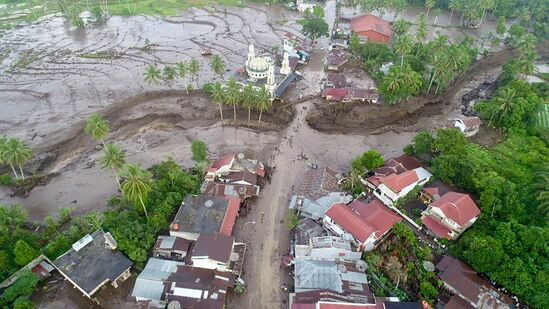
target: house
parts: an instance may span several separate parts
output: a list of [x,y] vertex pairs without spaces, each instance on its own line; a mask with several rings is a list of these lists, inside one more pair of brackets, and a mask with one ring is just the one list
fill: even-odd
[[405,196],[417,186],[422,186],[428,182],[433,175],[425,169],[421,167],[406,171],[399,174],[391,174],[374,179],[367,178],[374,183],[372,185],[377,185],[373,192],[375,197],[379,198],[384,204],[391,206],[401,198]]
[[105,233],[101,228],[92,234],[88,234],[71,246],[73,247],[59,257],[53,262],[53,266],[70,282],[87,297],[91,298],[97,291],[108,283],[117,288],[119,284],[131,276],[130,269],[133,264],[124,254],[117,249],[117,244],[109,232]]
[[327,300],[325,296],[321,294],[321,300],[312,303],[308,302],[304,303],[293,303],[290,308],[293,309],[426,309],[422,304],[415,302],[386,301],[380,300],[376,298],[375,303],[356,303],[344,301],[339,298],[336,302],[329,300]]
[[239,198],[227,197],[222,198],[218,197],[200,195],[196,196],[187,194],[170,227],[170,236],[174,236],[196,241],[200,234],[218,232],[224,235],[230,236],[231,235],[240,206],[240,202]]
[[422,188],[420,192],[420,200],[425,204],[429,204],[437,200],[442,196],[447,193],[454,190],[439,180],[435,180],[430,184]]
[[346,237],[350,236],[360,250],[365,251],[371,251],[389,231],[393,225],[401,221],[402,219],[384,206],[379,200],[375,199],[366,204],[358,200],[353,201],[351,204],[347,205],[339,203],[333,205],[329,208],[323,221],[325,227],[337,235]]
[[132,292],[132,296],[135,297],[137,302],[146,302],[149,306],[153,306],[159,308],[164,308],[169,303],[173,303],[174,308],[203,308],[220,309],[224,308],[225,298],[228,289],[234,286],[234,276],[231,272],[207,269],[184,265],[182,262],[151,258],[137,279]]
[[188,254],[191,253],[194,247],[194,243],[191,241],[183,238],[172,236],[166,236],[160,235],[157,239],[153,248],[153,257],[160,258],[172,260],[183,261]]
[[454,127],[458,128],[466,137],[470,137],[478,133],[480,127],[482,123],[482,122],[479,117],[477,117],[471,116],[473,117],[460,116],[460,117],[452,119],[452,120]]
[[333,39],[331,43],[331,47],[332,49],[347,50],[349,46],[349,41],[346,39]]
[[328,102],[352,102],[356,101],[376,103],[378,102],[379,95],[378,94],[377,89],[373,88],[367,89],[352,87],[347,87],[343,88],[326,88],[321,92],[321,96],[325,98]]
[[331,71],[339,71],[341,67],[349,61],[349,60],[348,56],[344,53],[336,50],[332,50],[328,56],[326,60],[324,65],[326,70]]
[[332,205],[336,203],[348,203],[353,199],[340,190],[338,184],[339,176],[335,171],[328,167],[308,168],[299,181],[299,185],[295,193],[292,197],[290,203],[289,208],[299,211],[300,216],[308,218],[319,219],[324,218],[326,210]]
[[191,264],[195,267],[225,271],[231,271],[240,276],[245,250],[245,244],[241,243],[235,243],[234,237],[225,235],[218,233],[210,233],[208,234],[201,234],[198,238],[194,247],[191,258]]
[[468,194],[453,192],[448,192],[430,204],[427,209],[422,212],[422,222],[435,236],[452,240],[458,239],[459,235],[474,223],[479,218],[480,210],[472,199]]
[[392,28],[389,22],[384,20],[379,17],[369,14],[361,16],[355,17],[350,20],[351,30],[363,41],[369,41],[379,43],[389,44],[391,42],[392,32]]
[[260,188],[258,185],[227,183],[208,181],[204,181],[200,189],[201,194],[209,196],[220,197],[233,197],[238,198],[242,201],[250,198],[259,196]]
[[324,88],[342,88],[346,86],[347,82],[345,76],[346,75],[334,73],[328,73],[326,80],[324,83]]
[[[450,256],[445,256],[435,267],[439,271],[438,278],[444,283],[443,287],[450,292],[458,296],[474,308],[493,309],[503,309],[510,308],[513,303],[511,298],[483,279],[470,267],[464,263]],[[459,303],[455,299],[454,303]],[[461,308],[468,308],[466,307],[458,307]]]
[[332,192],[324,196],[319,198],[315,200],[312,200],[302,196],[293,195],[290,202],[290,209],[298,210],[300,217],[311,218],[315,220],[323,219],[328,208],[336,203],[344,203],[346,204],[352,202],[352,196],[346,194],[342,192]]
[[411,156],[407,155],[403,155],[398,157],[392,158],[386,161],[384,166],[376,169],[372,173],[368,173],[369,177],[365,179],[361,178],[361,182],[366,186],[366,193],[372,194],[378,187],[381,183],[380,180],[383,176],[387,176],[393,174],[400,174],[406,171],[412,170],[418,168],[422,166],[420,162],[415,158]]
[[327,230],[323,228],[320,224],[310,218],[306,218],[301,220],[300,221],[295,230],[295,243],[297,247],[297,245],[308,246],[311,238],[323,236],[328,236]]
[[362,252],[353,251],[350,241],[341,237],[331,236],[322,236],[318,237],[313,237],[309,239],[309,243],[305,245],[300,245],[296,244],[295,249],[295,259],[311,259],[318,260],[339,261],[337,260],[356,261],[361,260]]
[[316,7],[316,2],[313,0],[297,0],[296,3],[296,7],[298,11],[303,12],[304,12],[308,10],[312,11],[315,5]]
[[256,160],[248,159],[241,153],[237,155],[231,154],[227,154],[216,160],[212,164],[207,170],[205,178],[206,181],[212,181],[216,180],[216,178],[225,176],[233,172],[246,172],[254,174],[258,177],[265,177],[265,168],[262,162]]
[[297,259],[295,262],[295,268],[294,285],[296,294],[304,292],[313,292],[326,290],[331,291],[336,294],[348,298],[354,302],[369,303],[374,301],[373,294],[369,288],[367,277],[365,272],[366,264],[364,261],[351,262],[337,261],[326,261],[307,259]]

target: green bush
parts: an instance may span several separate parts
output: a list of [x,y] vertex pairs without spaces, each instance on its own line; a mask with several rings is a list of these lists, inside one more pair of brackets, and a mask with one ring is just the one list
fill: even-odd
[[14,182],[13,178],[7,173],[3,173],[5,174],[0,175],[0,185],[12,185]]
[[0,298],[0,304],[7,305],[13,302],[20,297],[29,297],[33,292],[39,280],[38,276],[29,270],[25,270],[17,281],[16,281],[4,291]]
[[17,241],[14,249],[15,261],[18,265],[22,266],[26,265],[37,257],[38,255],[35,249],[31,247],[28,243],[21,239]]

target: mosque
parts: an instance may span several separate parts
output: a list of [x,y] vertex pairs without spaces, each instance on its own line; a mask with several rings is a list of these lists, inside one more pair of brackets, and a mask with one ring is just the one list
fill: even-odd
[[235,78],[239,84],[244,85],[252,83],[256,89],[263,87],[270,91],[272,99],[280,98],[287,88],[297,77],[295,70],[298,60],[289,56],[288,52],[284,51],[283,59],[281,65],[277,66],[274,59],[266,55],[256,55],[255,48],[253,44],[248,46],[249,48],[246,62],[244,67],[239,68],[228,78]]

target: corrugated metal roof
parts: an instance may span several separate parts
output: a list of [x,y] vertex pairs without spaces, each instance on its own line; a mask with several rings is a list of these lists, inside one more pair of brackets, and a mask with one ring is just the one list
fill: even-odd
[[132,296],[150,299],[160,300],[164,289],[164,281],[176,270],[179,265],[184,265],[184,263],[175,261],[156,259],[158,258],[150,258],[146,265],[144,270],[142,271],[137,279],[132,292]]

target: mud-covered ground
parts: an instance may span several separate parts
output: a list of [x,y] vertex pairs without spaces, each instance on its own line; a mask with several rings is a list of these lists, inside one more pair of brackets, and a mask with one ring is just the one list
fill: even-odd
[[[218,108],[201,92],[188,95],[182,90],[188,82],[198,87],[219,77],[212,74],[209,65],[209,58],[200,55],[201,48],[209,48],[224,58],[228,72],[243,65],[250,42],[256,45],[256,50],[267,50],[276,45],[281,45],[283,35],[289,31],[299,36],[295,22],[299,15],[281,8],[220,8],[213,9],[190,9],[175,17],[163,18],[142,16],[126,17],[111,17],[104,25],[73,31],[62,17],[52,16],[31,25],[7,31],[0,39],[0,92],[2,96],[0,119],[0,134],[21,138],[34,149],[36,163],[26,167],[32,171],[40,165],[39,173],[53,175],[48,185],[34,188],[26,199],[9,197],[10,189],[0,188],[0,202],[20,203],[30,210],[31,219],[41,220],[45,215],[55,214],[59,207],[72,206],[79,213],[102,208],[106,199],[113,194],[112,178],[93,163],[100,154],[98,144],[82,133],[84,121],[93,112],[98,111],[111,122],[112,133],[106,138],[124,147],[131,162],[140,161],[147,167],[168,155],[189,166],[189,145],[192,138],[201,138],[209,144],[212,156],[229,151],[249,151],[265,156],[277,134],[265,130],[277,130],[291,120],[291,108],[264,114],[259,133],[245,129],[229,130],[218,125]],[[201,72],[196,80],[177,80],[171,84],[148,85],[141,75],[148,64],[171,64],[196,58],[201,63]],[[247,111],[239,110],[239,120],[247,118]],[[257,127],[257,113],[252,114],[253,126]],[[232,116],[231,110],[226,110],[226,118]]]

